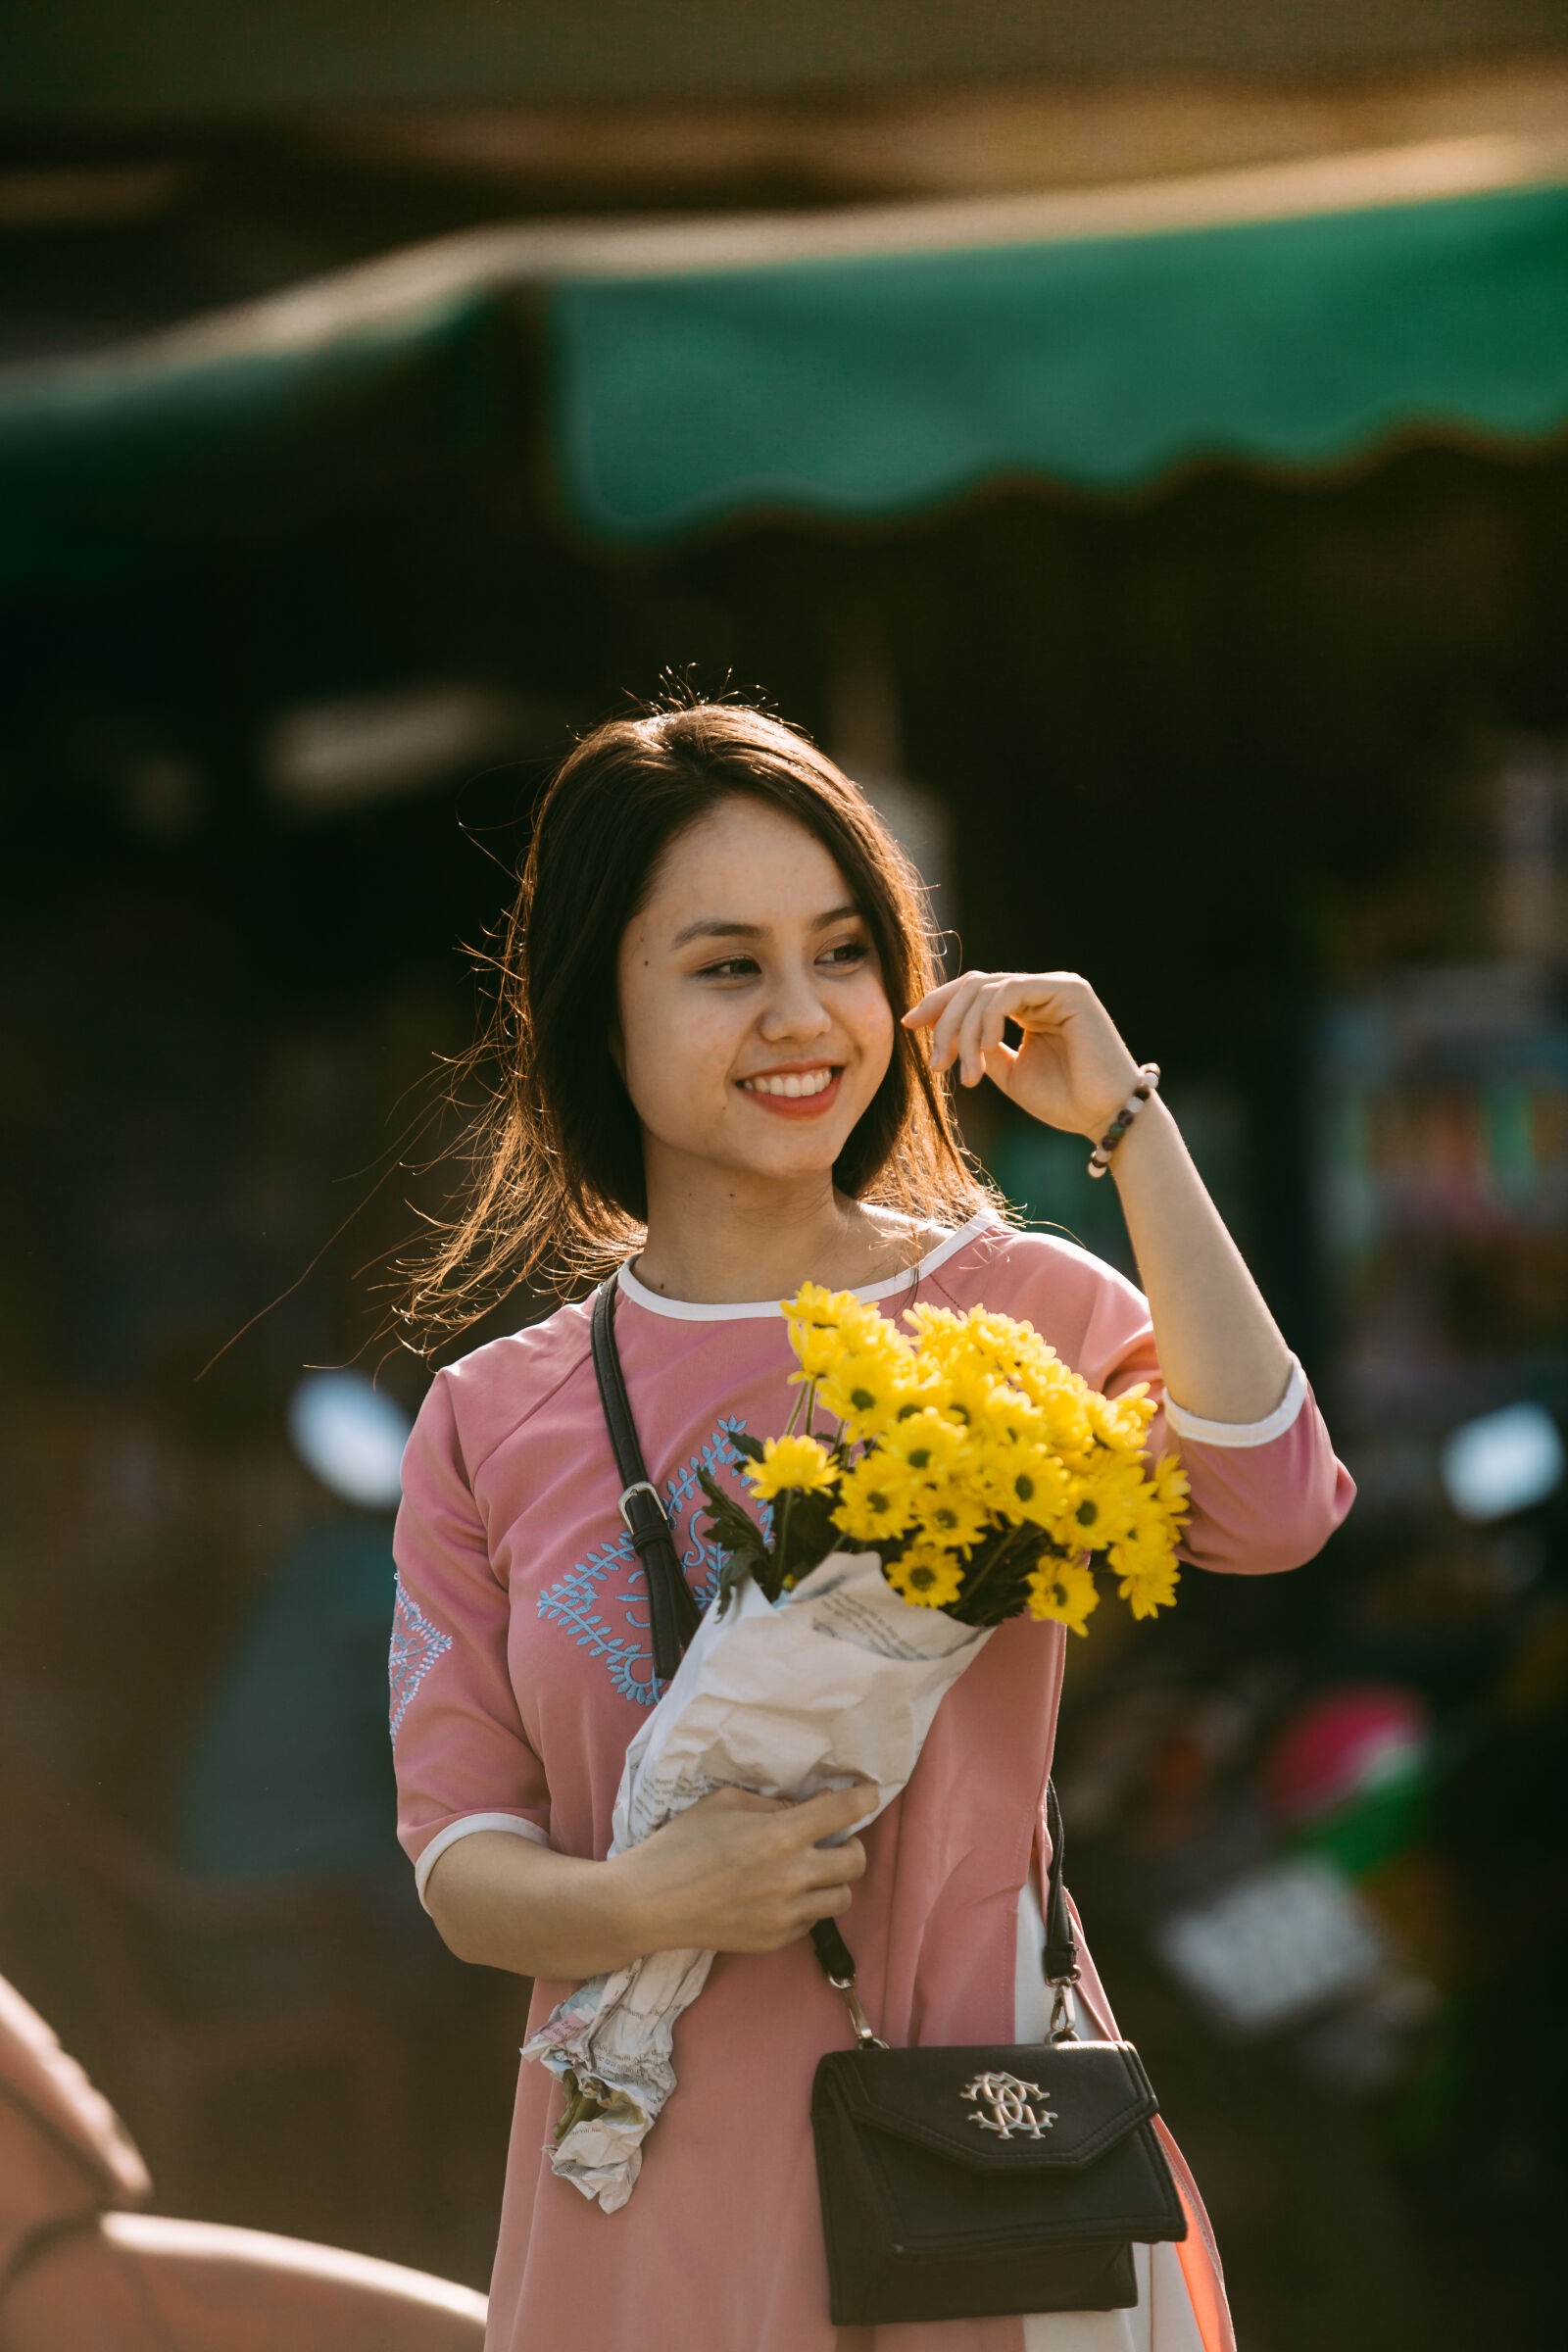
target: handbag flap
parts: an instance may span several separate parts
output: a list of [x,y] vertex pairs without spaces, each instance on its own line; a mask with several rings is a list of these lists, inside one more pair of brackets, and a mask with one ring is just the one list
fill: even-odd
[[837,2105],[862,2128],[929,2148],[977,2172],[1075,2171],[1096,2162],[1157,2112],[1157,2102],[1136,2049],[1130,2044],[1098,2042],[838,2051],[818,2062],[812,2107]]

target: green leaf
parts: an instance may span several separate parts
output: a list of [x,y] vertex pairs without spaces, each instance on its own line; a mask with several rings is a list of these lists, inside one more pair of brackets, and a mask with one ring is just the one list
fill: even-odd
[[720,1613],[727,1609],[731,1596],[749,1577],[755,1577],[769,1600],[777,1599],[781,1574],[757,1523],[717,1482],[705,1467],[697,1475],[710,1508],[704,1515],[722,1553],[719,1584]]
[[780,1574],[796,1583],[846,1541],[831,1518],[838,1498],[834,1492],[790,1490],[788,1519],[781,1514],[775,1515],[775,1525],[782,1528]]

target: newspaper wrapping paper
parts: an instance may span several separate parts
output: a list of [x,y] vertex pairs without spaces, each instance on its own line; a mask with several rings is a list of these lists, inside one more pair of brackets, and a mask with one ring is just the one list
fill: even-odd
[[[878,1785],[881,1801],[862,1829],[905,1788],[943,1694],[988,1641],[991,1629],[964,1627],[941,1611],[908,1605],[886,1584],[877,1553],[834,1552],[774,1605],[748,1580],[721,1618],[711,1602],[668,1689],[629,1746],[613,1813],[612,1854],[625,1850],[703,1796],[725,1785],[797,1800],[864,1779]],[[683,1949],[653,1953],[586,1983],[559,2006],[522,2051],[558,2076],[593,2077],[607,2100],[605,2113],[575,2125],[550,2152],[553,2170],[611,2214],[628,2201],[640,2171],[642,2144],[675,2086],[672,2050],[674,2023],[704,1987],[713,1953]]]

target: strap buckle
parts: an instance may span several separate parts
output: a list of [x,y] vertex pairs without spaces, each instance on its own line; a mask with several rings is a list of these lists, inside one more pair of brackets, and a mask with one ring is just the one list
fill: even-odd
[[1075,1967],[1067,1976],[1046,1980],[1054,1995],[1047,2039],[1052,2043],[1077,2041],[1077,2005],[1074,1987],[1079,1979],[1079,1971]]
[[874,2033],[858,1996],[855,1976],[843,1977],[829,1975],[829,1982],[840,1993],[844,2000],[856,2037],[857,2045],[861,2049],[886,2049],[889,2045]]
[[622,1493],[618,1500],[618,1509],[628,1533],[635,1536],[628,1508],[629,1498],[640,1493],[648,1494],[667,1528],[667,1519],[662,1497],[651,1481],[643,1479],[628,1486]]

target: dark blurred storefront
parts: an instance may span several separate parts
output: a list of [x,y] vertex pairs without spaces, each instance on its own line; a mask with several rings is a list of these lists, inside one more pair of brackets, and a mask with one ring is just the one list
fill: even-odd
[[[388,1327],[387,1260],[443,1195],[440,1063],[472,1034],[477,952],[507,896],[538,785],[576,728],[679,675],[770,699],[861,775],[921,859],[967,962],[1083,969],[1165,1087],[1361,1482],[1361,1502],[1321,1563],[1246,1588],[1189,1578],[1168,1623],[1090,1640],[1072,1657],[1061,1753],[1075,1884],[1109,1981],[1211,2201],[1248,2352],[1535,2340],[1549,2322],[1566,2050],[1555,1995],[1568,1655],[1564,1501],[1550,1448],[1568,1414],[1568,482],[1562,70],[1435,74],[1415,113],[1339,92],[1342,123],[1382,122],[1383,194],[1257,217],[1373,243],[1398,210],[1422,216],[1393,270],[1409,301],[1377,365],[1427,368],[1451,329],[1464,397],[1399,400],[1310,446],[1314,396],[1343,416],[1348,373],[1274,351],[1249,437],[1181,427],[1138,464],[994,459],[893,480],[915,427],[823,489],[863,411],[848,361],[774,403],[766,464],[821,395],[812,494],[756,478],[705,429],[660,338],[700,312],[708,358],[794,272],[793,349],[822,326],[805,200],[946,199],[926,180],[853,181],[754,97],[746,154],[665,140],[640,185],[585,116],[548,162],[491,119],[486,179],[446,119],[382,118],[233,132],[19,129],[11,176],[25,283],[0,406],[10,683],[0,734],[6,1523],[0,1534],[1,1968],[46,2012],[143,2138],[165,2207],[334,2238],[484,2282],[521,2013],[516,1987],[446,1959],[395,1863],[284,1879],[195,1868],[178,1843],[181,1797],[215,1694],[285,1562],[380,1542],[375,1515],[333,1498],[289,1446],[286,1415],[304,1366],[359,1363],[412,1410],[426,1374]],[[1073,1142],[1014,1123],[1000,1100],[969,1105],[974,1144],[1019,1209],[1126,1263],[1120,1225]],[[1298,133],[1259,154],[1255,93],[1195,151],[1165,143],[1126,237],[1227,235],[1248,223],[1150,226],[1195,172],[1305,168]],[[1166,323],[1170,399],[1209,397],[1192,357],[1260,317],[1193,281]],[[1144,343],[1124,416],[1087,375],[1077,448],[1129,447],[1161,408],[1160,345]],[[63,218],[65,179],[168,167],[115,220]],[[946,311],[912,407],[972,416]],[[663,245],[616,273],[591,214],[634,202]],[[1471,274],[1446,278],[1430,223],[1466,204]],[[957,231],[926,242],[969,300]],[[726,222],[652,219],[695,192]],[[71,351],[71,270],[97,324]],[[584,490],[614,478],[620,526]],[[1510,262],[1486,242],[1511,204]],[[1382,332],[1363,275],[1362,343]]]

